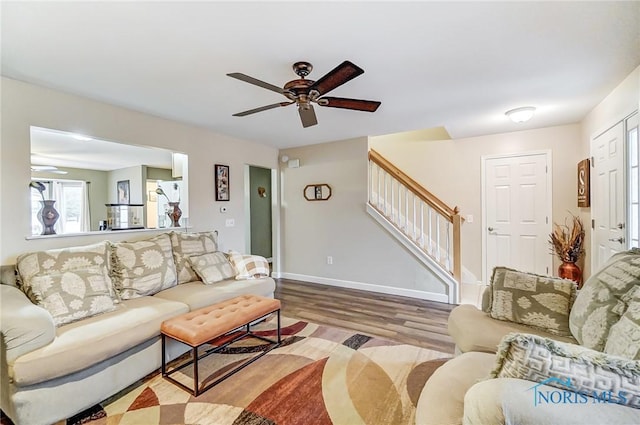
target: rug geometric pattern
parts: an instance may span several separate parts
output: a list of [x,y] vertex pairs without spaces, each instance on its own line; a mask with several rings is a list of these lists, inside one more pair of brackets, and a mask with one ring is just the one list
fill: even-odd
[[[282,317],[282,345],[226,380],[195,397],[157,375],[117,398],[77,416],[68,422],[113,425],[197,424],[202,425],[272,425],[346,424],[350,425],[413,424],[415,420],[415,408],[421,391],[426,381],[436,368],[449,359],[449,355],[435,351],[367,336],[348,331]],[[210,355],[199,362],[199,376],[204,385],[262,349],[265,342],[251,338],[235,344],[217,354]],[[275,319],[271,319],[254,327],[258,334],[271,338],[275,337]],[[188,367],[171,375],[188,386],[192,386],[192,368]]]

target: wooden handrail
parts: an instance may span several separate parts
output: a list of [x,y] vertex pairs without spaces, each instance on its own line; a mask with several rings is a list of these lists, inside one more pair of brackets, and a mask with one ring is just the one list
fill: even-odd
[[394,165],[376,151],[371,149],[368,155],[369,160],[373,162],[388,173],[392,175],[406,187],[415,195],[434,209],[453,224],[454,216],[459,215],[459,210],[457,207],[451,208]]
[[427,190],[414,180],[374,150],[370,149],[368,155],[369,160],[391,175],[395,177],[401,184],[407,188],[416,196],[431,207],[445,219],[452,223],[453,265],[452,269],[449,271],[457,282],[461,282],[462,269],[461,260],[461,224],[463,219],[459,213],[458,207],[451,208],[437,197]]

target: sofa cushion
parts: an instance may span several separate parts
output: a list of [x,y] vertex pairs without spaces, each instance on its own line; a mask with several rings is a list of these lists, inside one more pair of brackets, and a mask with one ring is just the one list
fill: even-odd
[[[40,276],[81,269],[93,266],[103,267],[108,272],[110,260],[110,244],[106,241],[95,244],[66,248],[26,253],[19,255],[16,262],[16,266],[19,273],[20,283],[20,287],[34,303],[35,301],[31,292],[31,279],[35,276]],[[117,300],[117,296],[112,288],[111,291],[112,296]],[[108,285],[111,289],[113,285]]]
[[603,392],[610,392],[611,396],[607,398],[608,402],[616,403],[640,409],[640,362],[602,353],[579,345],[563,343],[534,335],[513,333],[504,338],[496,355],[496,365],[490,376],[496,378],[517,378],[539,383],[589,396],[600,397]]
[[265,278],[240,281],[232,280],[227,280],[219,282],[214,285],[205,285],[200,281],[187,283],[159,292],[153,296],[185,303],[193,310],[211,305],[240,295],[251,294],[272,298],[275,288],[275,281],[271,278]]
[[24,354],[44,346],[52,342],[55,337],[56,327],[50,314],[44,309],[34,304],[16,287],[10,285],[0,284],[0,295],[1,304],[0,313],[0,324],[3,343],[6,351],[2,353],[6,357],[1,360],[11,364],[17,358]]
[[589,277],[578,294],[570,314],[570,328],[574,337],[578,340],[581,345],[600,351],[604,349],[611,327],[618,322],[627,309],[635,287],[640,286],[640,248],[614,254],[601,269]]
[[434,372],[425,384],[420,395],[416,408],[415,424],[425,425],[462,424],[464,404],[464,396],[468,389],[481,379],[487,378],[495,363],[495,355],[487,353],[472,352],[463,354],[448,361]]
[[95,266],[84,269],[54,273],[48,275],[34,276],[31,280],[31,288],[36,304],[46,309],[53,316],[54,323],[58,326],[115,309],[115,305],[110,293],[110,287],[111,283],[104,268]]
[[[475,384],[467,392],[464,399],[464,425],[506,424],[529,425],[558,425],[629,424],[636,424],[640,423],[637,409],[579,396],[569,393],[564,401],[558,402],[558,397],[564,397],[565,392],[556,388],[545,385],[536,385],[530,381],[518,379],[503,378],[486,380]],[[551,399],[556,402],[545,402],[544,396]]]
[[189,256],[189,261],[191,266],[196,273],[205,284],[211,284],[235,277],[235,270],[225,255],[220,252],[214,252],[200,255]]
[[175,285],[177,281],[176,270],[173,257],[171,241],[168,234],[162,234],[149,239],[133,242],[121,242],[112,244],[112,274],[115,287],[122,299],[129,299],[154,294]]
[[147,340],[159,336],[162,321],[179,314],[185,313],[189,310],[186,304],[153,297],[141,297],[121,302],[116,310],[59,327],[56,331],[56,337],[50,344],[20,356],[14,362],[9,364],[9,375],[15,385],[24,386],[35,384],[82,370],[99,362],[112,357]]
[[247,279],[252,279],[271,275],[270,274],[269,265],[267,261],[264,257],[256,255],[246,255],[231,251],[227,255],[236,272],[236,279],[240,280]]
[[448,319],[448,331],[455,343],[458,349],[463,352],[476,351],[494,353],[497,351],[498,345],[504,336],[512,332],[521,332],[535,334],[552,338],[561,341],[575,343],[575,339],[570,336],[559,336],[550,334],[540,329],[520,324],[493,319],[490,315],[469,304],[463,304],[454,308],[451,312]]
[[170,234],[174,258],[178,279],[178,284],[199,280],[198,276],[192,268],[188,260],[189,256],[201,255],[209,252],[213,252],[217,251],[217,239],[214,232],[187,233],[179,232],[171,232]]
[[636,286],[629,294],[633,293],[627,309],[619,321],[611,327],[604,350],[606,353],[624,357],[631,359],[640,360],[640,286]]
[[491,283],[492,292],[491,297],[491,318],[518,323],[535,327],[556,335],[567,336],[571,335],[569,327],[569,314],[572,303],[575,298],[576,286],[573,281],[521,272],[503,267],[496,267],[493,272]]

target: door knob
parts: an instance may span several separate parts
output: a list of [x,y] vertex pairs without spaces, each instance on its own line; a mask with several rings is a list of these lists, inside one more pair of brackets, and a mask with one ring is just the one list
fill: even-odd
[[496,231],[496,229],[492,227],[488,227],[488,231],[491,232],[493,232],[495,229]]
[[617,242],[621,244],[624,243],[625,239],[624,237],[621,237],[617,238],[613,238],[607,239],[612,242]]
[[624,229],[625,225],[624,223],[618,223],[617,226],[618,229]]

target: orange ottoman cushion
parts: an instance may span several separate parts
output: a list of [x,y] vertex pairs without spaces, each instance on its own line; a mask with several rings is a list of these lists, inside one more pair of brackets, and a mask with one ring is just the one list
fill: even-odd
[[200,345],[235,329],[243,326],[254,320],[280,309],[281,305],[280,300],[254,295],[244,295],[181,315],[164,321],[161,326],[161,332],[172,338],[195,347]]

